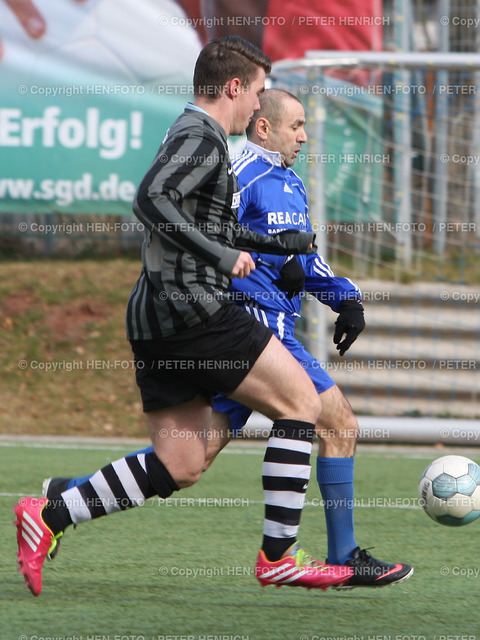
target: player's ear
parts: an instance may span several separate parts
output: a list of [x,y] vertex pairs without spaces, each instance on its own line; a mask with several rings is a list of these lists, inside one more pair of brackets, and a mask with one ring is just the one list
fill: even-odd
[[242,90],[242,83],[240,79],[238,78],[233,78],[228,82],[226,86],[227,92],[228,97],[233,98],[237,97],[241,92]]
[[263,117],[259,117],[256,122],[255,125],[256,132],[260,139],[264,141],[267,140],[271,126],[267,118]]

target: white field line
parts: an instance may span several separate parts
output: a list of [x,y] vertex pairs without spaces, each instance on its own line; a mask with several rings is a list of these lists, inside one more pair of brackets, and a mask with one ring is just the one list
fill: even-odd
[[[37,449],[103,451],[110,451],[115,452],[128,450],[132,451],[147,447],[149,442],[138,440],[126,440],[123,444],[121,439],[109,443],[102,439],[96,440],[89,438],[84,439],[77,438],[68,439],[64,437],[47,439],[31,437],[17,440],[10,436],[4,439],[0,436],[0,448],[14,448]],[[460,450],[456,448],[444,448],[440,450],[427,446],[383,445],[368,445],[359,445],[359,457],[364,458],[385,458],[432,459],[450,453],[456,453],[460,455],[471,455],[473,449]],[[421,505],[415,504],[418,500],[412,497],[404,498],[359,498],[354,500],[354,508],[405,509],[421,509]],[[178,497],[162,501],[154,498],[147,501],[145,505],[170,507],[195,506],[201,507],[212,506],[226,507],[229,503],[221,502],[229,499],[221,498],[182,498]],[[222,451],[220,455],[263,455],[267,441],[245,442],[240,439],[231,443]],[[323,506],[320,498],[306,499],[305,508]],[[24,493],[16,493],[0,492],[0,498],[17,498],[24,497]],[[248,505],[262,505],[264,501],[247,499]],[[239,498],[230,498],[235,506],[235,501]]]

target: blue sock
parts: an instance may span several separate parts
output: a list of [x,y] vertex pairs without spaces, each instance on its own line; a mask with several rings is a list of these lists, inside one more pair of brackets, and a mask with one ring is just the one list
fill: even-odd
[[[80,485],[86,482],[91,478],[93,474],[91,474],[86,476],[74,478],[69,481],[67,485],[67,490],[72,488]],[[148,447],[148,448],[131,453],[124,457],[127,457],[139,454],[139,453],[143,453],[147,454],[153,452],[153,447]]]
[[355,542],[353,516],[354,494],[353,480],[354,458],[332,458],[318,457],[317,462],[317,479],[324,503],[328,542],[328,554],[327,563],[343,565],[352,556],[352,551],[359,545]]

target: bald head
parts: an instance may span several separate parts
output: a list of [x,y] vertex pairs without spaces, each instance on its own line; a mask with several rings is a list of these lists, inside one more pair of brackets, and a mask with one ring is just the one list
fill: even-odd
[[288,102],[294,101],[301,105],[299,100],[292,94],[284,90],[278,89],[268,89],[259,95],[260,108],[255,113],[246,131],[249,140],[254,135],[256,123],[259,118],[267,118],[273,128],[277,128],[280,124]]
[[304,129],[305,121],[305,113],[302,104],[292,93],[279,89],[268,89],[259,95],[260,108],[255,112],[246,132],[248,140],[262,147],[267,150],[280,153],[283,166],[288,167],[293,165],[303,144],[308,140]]

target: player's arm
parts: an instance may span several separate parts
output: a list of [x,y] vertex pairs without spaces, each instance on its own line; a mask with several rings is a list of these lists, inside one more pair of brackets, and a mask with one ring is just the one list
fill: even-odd
[[207,233],[195,226],[192,217],[182,209],[182,201],[209,181],[218,171],[218,159],[220,154],[225,153],[212,140],[191,134],[182,138],[176,137],[168,144],[162,146],[159,153],[139,186],[133,205],[133,210],[138,219],[153,233],[158,234],[183,251],[188,252],[216,268],[221,273],[231,277],[240,257],[240,249],[235,249],[221,244]]
[[305,272],[305,290],[312,294],[321,302],[327,305],[338,314],[333,340],[336,345],[340,355],[344,355],[365,327],[364,312],[361,290],[350,279],[342,277],[336,277],[330,267],[319,255],[307,256],[307,262]]
[[234,243],[236,248],[270,254],[285,255],[312,254],[316,252],[315,241],[315,233],[311,232],[302,232],[295,230],[287,230],[276,234],[268,235],[264,235],[242,226],[237,227],[237,235]]
[[321,302],[330,307],[333,311],[338,312],[343,301],[351,299],[356,300],[362,300],[362,293],[358,286],[349,279],[344,277],[336,277],[330,267],[320,255],[316,254],[307,256],[305,271],[305,290],[315,297]]

